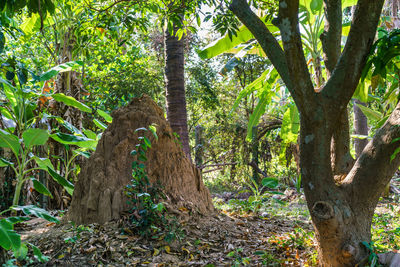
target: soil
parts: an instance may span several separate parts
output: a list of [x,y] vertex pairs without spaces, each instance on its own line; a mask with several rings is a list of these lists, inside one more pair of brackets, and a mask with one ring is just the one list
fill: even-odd
[[[83,226],[76,226],[65,220],[59,225],[37,218],[22,224],[18,224],[16,229],[21,235],[23,240],[31,243],[39,247],[44,255],[49,257],[50,261],[44,264],[35,263],[30,266],[209,266],[239,266],[245,263],[249,266],[317,266],[318,261],[314,242],[312,225],[309,218],[303,196],[297,193],[292,189],[287,189],[281,200],[286,202],[286,206],[266,206],[271,208],[257,213],[247,212],[240,210],[218,210],[208,216],[196,217],[185,216],[181,214],[179,223],[176,219],[169,219],[170,223],[162,233],[148,238],[143,237],[127,228],[126,222],[122,220],[109,222],[101,224],[94,223]],[[392,200],[388,199],[380,203],[376,211],[377,214],[387,214],[392,204],[397,206]],[[172,242],[165,241],[167,235],[172,233],[175,238]],[[215,197],[213,202],[227,204],[222,198]],[[183,209],[179,212],[189,215],[189,211]],[[400,253],[396,262],[400,263]],[[222,195],[232,195],[227,192]],[[179,226],[173,228],[178,222]],[[387,256],[393,256],[390,252]]]
[[[102,225],[94,223],[79,229],[68,223],[61,225],[54,225],[40,219],[29,221],[21,233],[23,238],[36,245],[41,249],[43,254],[49,257],[50,261],[45,264],[35,264],[34,266],[174,266],[231,266],[247,260],[251,266],[312,266],[309,262],[313,251],[308,248],[293,244],[283,249],[279,246],[278,242],[290,242],[291,234],[300,228],[312,231],[310,221],[303,222],[286,218],[272,217],[263,217],[258,214],[247,214],[241,215],[235,212],[227,213],[220,212],[206,217],[201,217],[181,223],[178,236],[173,242],[166,243],[164,234],[158,238],[146,238],[133,234],[120,223],[116,222],[109,222]],[[274,255],[280,262],[267,259],[267,255]]]

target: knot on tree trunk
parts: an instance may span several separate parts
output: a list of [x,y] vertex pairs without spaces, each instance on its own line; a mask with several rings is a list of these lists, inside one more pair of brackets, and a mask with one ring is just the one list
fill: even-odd
[[342,253],[343,257],[348,258],[352,257],[354,258],[357,254],[357,250],[353,245],[349,244],[345,244],[342,249]]
[[313,206],[313,207],[311,211],[314,216],[320,220],[328,220],[333,218],[334,216],[334,210],[331,204],[327,202],[323,201],[317,201]]

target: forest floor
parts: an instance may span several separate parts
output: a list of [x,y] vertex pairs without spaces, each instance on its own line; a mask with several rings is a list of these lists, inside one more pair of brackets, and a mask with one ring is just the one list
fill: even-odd
[[[56,225],[40,219],[34,219],[17,227],[23,239],[36,245],[49,260],[46,264],[31,263],[32,266],[209,266],[316,266],[318,262],[313,238],[314,234],[303,196],[291,189],[279,198],[272,196],[261,203],[249,203],[248,199],[234,199],[232,193],[214,194],[214,203],[217,208],[215,213],[205,217],[200,217],[179,221],[174,219],[164,233],[153,238],[146,238],[136,235],[124,227],[123,222],[112,222],[104,225],[94,224],[83,226],[76,226],[66,222]],[[393,243],[400,241],[400,226],[398,201],[386,200],[378,206],[374,228],[379,236],[378,243],[393,248]],[[167,234],[172,242],[165,242]]]

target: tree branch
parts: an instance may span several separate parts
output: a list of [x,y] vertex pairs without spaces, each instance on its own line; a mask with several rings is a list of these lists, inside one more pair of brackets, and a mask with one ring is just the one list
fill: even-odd
[[350,100],[356,89],[369,52],[373,43],[384,0],[376,0],[372,1],[368,0],[359,0],[356,9],[349,35],[344,49],[335,68],[334,69],[331,77],[321,92],[330,102],[334,106],[340,109],[346,108],[347,104]]
[[246,1],[247,0],[233,0],[230,5],[229,8],[239,19],[251,32],[255,37],[275,68],[276,68],[282,79],[288,88],[292,95],[295,100],[299,100],[300,96],[299,92],[294,91],[293,85],[289,72],[284,53],[278,42],[263,22],[250,8]]
[[[400,152],[392,160],[392,156],[400,146],[400,140],[394,141],[400,137],[400,102],[399,102],[389,118],[382,128],[379,129],[372,140],[368,144],[363,151],[344,181],[343,182],[343,187],[351,192],[349,195],[353,197],[352,201],[359,204],[364,207],[368,201],[368,203],[374,202],[377,203],[384,189],[394,174],[400,164]],[[370,207],[375,207],[375,205],[367,204]]]
[[[303,103],[296,103],[298,106],[302,104],[306,106],[312,105],[315,100],[315,93],[304,55],[299,27],[298,15],[299,5],[299,0],[279,0],[279,12],[277,20],[273,23],[280,28],[286,61],[288,65],[290,77],[291,76],[294,87],[293,91],[300,92],[303,96]],[[301,109],[301,106],[299,111],[303,112],[308,109]]]
[[341,45],[342,23],[342,7],[341,0],[324,0],[325,20],[325,25],[323,34],[320,37],[322,43],[322,47],[324,54],[324,61],[327,69],[328,75],[329,78],[336,65],[341,53]]

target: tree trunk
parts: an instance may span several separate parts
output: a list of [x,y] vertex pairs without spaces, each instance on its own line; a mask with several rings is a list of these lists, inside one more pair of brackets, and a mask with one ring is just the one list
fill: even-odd
[[203,164],[204,143],[203,132],[203,128],[201,125],[197,125],[195,128],[195,163],[198,168],[200,168]]
[[[343,180],[335,181],[332,163],[341,158],[333,158],[331,153],[342,149],[337,141],[336,148],[331,149],[332,137],[335,141],[341,138],[335,138],[338,127],[347,125],[341,122],[348,119],[346,113],[347,106],[357,87],[375,36],[384,0],[358,0],[354,14],[350,31],[343,50],[340,47],[342,20],[342,0],[324,0],[326,20],[323,42],[323,48],[329,77],[323,88],[315,89],[311,80],[302,43],[299,22],[299,1],[280,0],[278,16],[272,23],[280,29],[282,46],[278,42],[262,20],[253,12],[246,0],[233,0],[229,8],[246,26],[256,38],[290,92],[300,113],[300,162],[303,185],[308,207],[311,215],[319,247],[321,265],[331,267],[354,266],[367,258],[368,252],[360,242],[368,242],[372,239],[370,230],[373,213],[383,189],[400,164],[399,154],[391,161],[391,157],[400,143],[392,141],[400,135],[400,106],[396,107],[389,119],[368,144]],[[348,144],[348,129],[343,139]]]
[[339,120],[336,126],[333,130],[333,133],[331,143],[331,157],[333,174],[335,177],[335,181],[341,181],[345,177],[352,167],[354,163],[354,159],[352,157],[350,153],[350,143],[349,126],[348,113],[346,108],[341,115]]
[[[319,245],[319,253],[321,262],[321,266],[353,266],[366,256],[367,251],[362,248],[360,244],[361,241],[370,241],[370,226],[373,213],[373,209],[367,212],[360,206],[358,207],[353,205],[343,190],[335,184],[333,171],[331,167],[331,141],[334,130],[332,119],[320,114],[320,117],[312,121],[307,121],[302,117],[301,122],[300,145],[300,160],[303,184],[308,206],[313,222],[317,240]],[[322,123],[327,127],[314,127],[318,122]]]
[[177,133],[182,143],[183,150],[187,157],[191,160],[187,122],[187,115],[185,91],[184,70],[184,36],[179,40],[177,36],[171,35],[167,28],[164,35],[165,45],[165,72],[166,94],[166,99],[167,119],[173,131]]
[[[357,135],[363,135],[367,136],[368,134],[368,124],[367,119],[363,112],[361,110],[357,105],[358,104],[365,106],[365,103],[364,103],[357,99],[356,98],[353,102],[354,118],[354,133]],[[368,142],[367,138],[363,139],[355,138],[354,141],[355,148],[356,158],[358,158]]]

